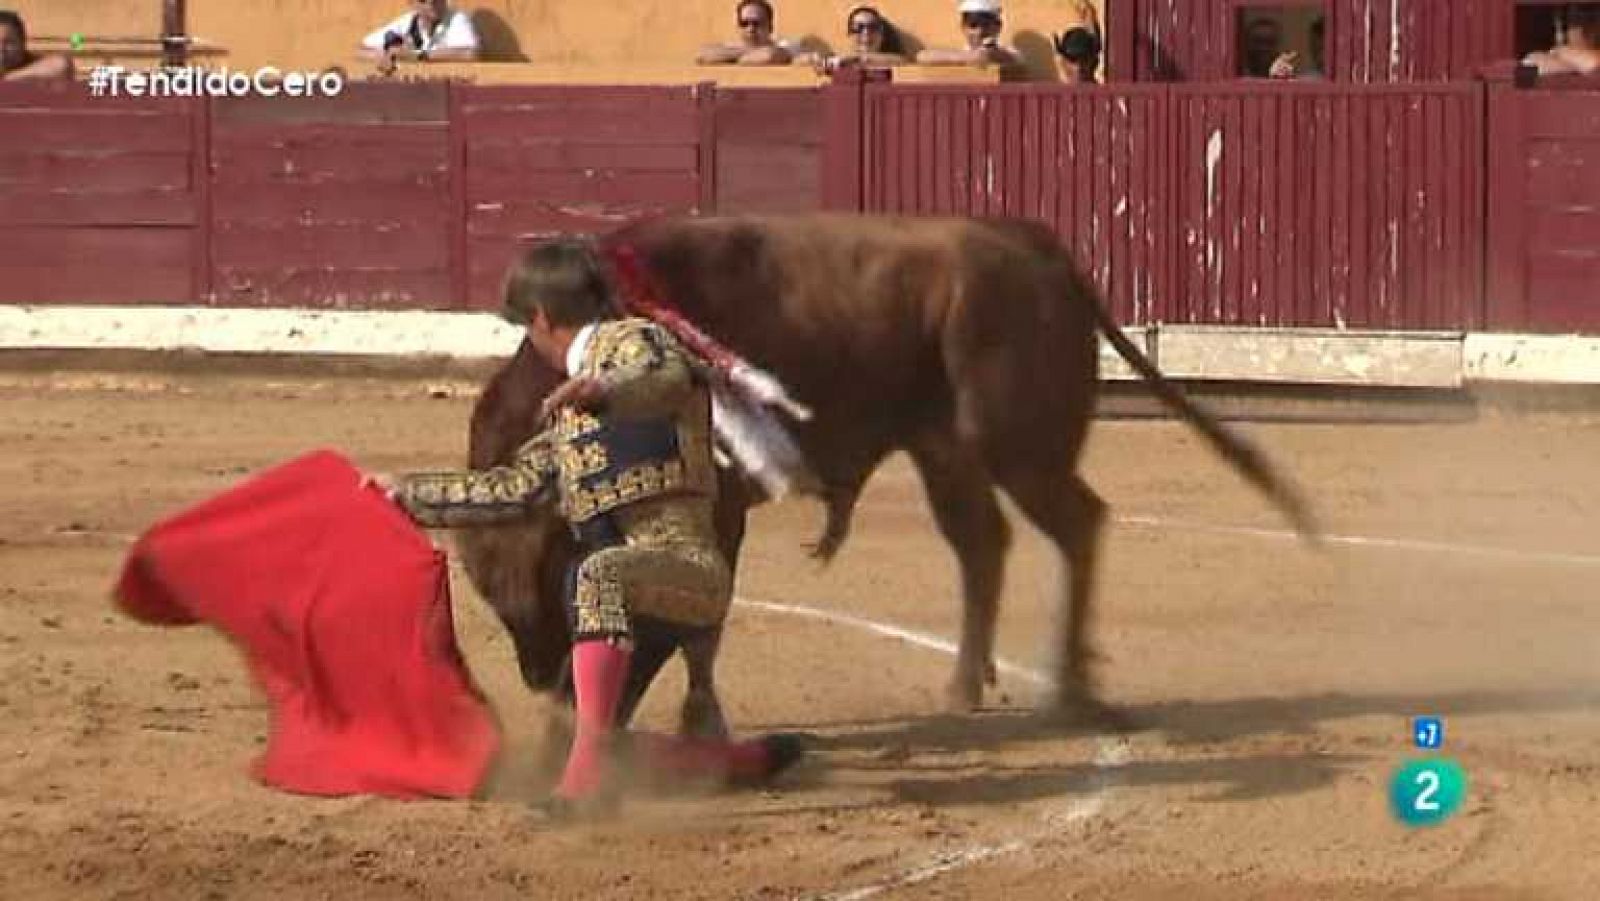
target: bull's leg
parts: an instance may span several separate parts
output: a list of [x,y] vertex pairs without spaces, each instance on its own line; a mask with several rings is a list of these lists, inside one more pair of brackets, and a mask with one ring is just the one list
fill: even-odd
[[995,682],[993,656],[998,603],[1004,575],[1004,564],[1010,541],[1010,531],[981,457],[949,432],[922,437],[909,450],[920,473],[938,526],[958,557],[963,583],[962,631],[955,672],[947,693],[951,706],[962,711],[975,709],[982,702],[983,684]]
[[1096,708],[1092,647],[1088,639],[1092,618],[1100,540],[1108,507],[1084,481],[1076,475],[1064,482],[1057,467],[1038,467],[1007,472],[1000,476],[1003,485],[1029,519],[1056,543],[1067,569],[1062,612],[1064,616],[1057,657],[1057,704],[1062,707],[1089,705]]
[[[723,632],[721,625],[714,629],[697,630],[685,636],[681,644],[687,672],[687,690],[680,712],[680,730],[683,735],[724,740],[729,732],[716,690],[715,667]],[[731,571],[735,572],[746,531],[749,496],[740,476],[730,471],[722,471],[719,480],[719,497],[714,513],[720,549]]]
[[825,496],[826,521],[824,531],[811,548],[811,556],[825,564],[831,563],[850,535],[853,513],[865,482],[858,480],[853,482],[829,486]]
[[523,529],[464,529],[456,538],[458,553],[474,588],[493,610],[513,640],[520,672],[526,687],[537,692],[554,690],[561,679],[570,644],[563,592],[566,565],[574,553],[569,537],[541,525]]
[[715,688],[714,669],[723,630],[719,627],[687,638],[682,645],[688,674],[688,688],[680,713],[680,731],[682,735],[725,740],[730,734]]

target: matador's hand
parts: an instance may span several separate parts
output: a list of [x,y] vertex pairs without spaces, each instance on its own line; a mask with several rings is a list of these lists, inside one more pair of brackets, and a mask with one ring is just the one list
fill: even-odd
[[379,473],[364,473],[362,481],[362,487],[372,487],[378,489],[386,498],[393,500],[396,496],[398,489],[398,481],[395,476]]

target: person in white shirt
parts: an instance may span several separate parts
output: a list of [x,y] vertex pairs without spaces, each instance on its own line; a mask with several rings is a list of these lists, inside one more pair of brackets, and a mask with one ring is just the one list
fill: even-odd
[[462,11],[449,9],[447,0],[413,0],[411,10],[366,36],[361,45],[366,55],[390,66],[397,60],[476,61],[479,53],[479,38],[469,15]]

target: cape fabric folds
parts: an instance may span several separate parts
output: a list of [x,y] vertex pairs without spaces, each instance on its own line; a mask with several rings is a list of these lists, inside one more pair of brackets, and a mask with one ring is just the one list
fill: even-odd
[[813,411],[793,398],[777,378],[744,360],[701,330],[668,301],[631,245],[612,242],[604,246],[615,277],[618,297],[624,313],[647,317],[673,334],[717,376],[712,386],[713,426],[720,445],[775,500],[790,493],[820,494],[820,484],[795,441],[769,407],[780,409],[798,421],[809,420]]
[[254,766],[257,779],[283,790],[314,795],[372,794],[398,798],[469,797],[482,781],[499,747],[499,732],[488,707],[468,675],[455,640],[445,555],[376,487],[361,485],[362,473],[338,454],[322,450],[290,461],[154,526],[132,547],[114,594],[120,607],[138,620],[163,625],[209,624],[238,643],[272,710],[266,750]]

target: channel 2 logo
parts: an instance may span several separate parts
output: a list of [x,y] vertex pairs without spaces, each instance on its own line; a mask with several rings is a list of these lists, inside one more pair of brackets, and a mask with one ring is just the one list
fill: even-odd
[[[1408,761],[1396,770],[1390,784],[1390,806],[1395,816],[1408,827],[1438,826],[1459,811],[1464,801],[1467,789],[1466,773],[1461,766],[1449,758],[1435,756]],[[1442,718],[1420,717],[1413,720],[1411,737],[1416,747],[1428,751],[1437,751],[1443,747],[1445,733]]]

